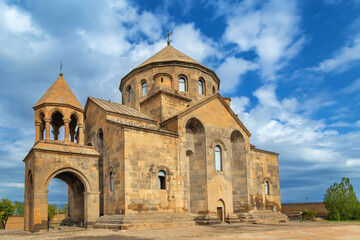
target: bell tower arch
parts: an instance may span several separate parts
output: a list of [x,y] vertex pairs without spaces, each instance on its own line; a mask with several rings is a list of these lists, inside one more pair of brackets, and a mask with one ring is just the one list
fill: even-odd
[[53,177],[63,181],[68,185],[69,201],[69,217],[74,224],[85,226],[93,225],[99,216],[100,205],[99,182],[99,168],[98,164],[100,155],[93,146],[84,146],[84,110],[64,79],[61,72],[59,77],[40,99],[33,108],[35,112],[35,144],[24,159],[25,167],[25,230],[30,231],[36,231],[47,230],[48,222],[48,186]]

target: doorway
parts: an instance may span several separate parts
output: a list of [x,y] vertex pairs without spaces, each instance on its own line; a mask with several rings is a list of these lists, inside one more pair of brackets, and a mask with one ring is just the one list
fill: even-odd
[[221,200],[218,200],[217,205],[217,215],[222,223],[223,222],[225,221],[225,205],[223,201],[224,200],[219,199]]

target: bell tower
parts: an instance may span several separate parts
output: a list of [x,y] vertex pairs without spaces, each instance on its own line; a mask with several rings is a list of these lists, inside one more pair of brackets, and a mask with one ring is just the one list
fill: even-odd
[[37,231],[46,230],[48,226],[48,187],[52,179],[55,178],[62,180],[68,185],[68,195],[69,217],[68,222],[74,225],[81,226],[88,226],[94,224],[99,215],[99,154],[93,146],[84,146],[84,110],[65,80],[61,72],[57,79],[34,106],[35,116],[35,144],[24,159],[25,167],[25,230],[32,231]]
[[[77,143],[80,145],[84,145],[84,131],[83,116],[84,110],[83,108],[65,81],[61,72],[60,75],[54,83],[34,106],[33,108],[35,112],[35,141],[44,140],[48,141],[51,140],[60,141],[59,136],[63,136],[63,141]],[[60,130],[64,125],[64,130],[62,134]]]

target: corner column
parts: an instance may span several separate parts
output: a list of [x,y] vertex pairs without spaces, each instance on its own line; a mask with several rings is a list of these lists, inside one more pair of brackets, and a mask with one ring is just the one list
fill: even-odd
[[33,222],[30,226],[30,231],[34,232],[46,230],[48,229],[48,190],[38,190],[33,192],[33,198],[32,196],[33,204],[33,209],[36,211],[30,211],[30,213],[32,213],[29,217],[30,223]]
[[63,119],[65,125],[64,140],[65,142],[69,142],[69,124],[71,120],[69,119]]
[[95,224],[95,223],[97,219],[100,215],[100,192],[85,192],[84,195],[84,200],[85,204],[84,209],[84,215],[85,225],[87,226]]
[[84,145],[84,125],[82,124],[80,124],[78,125],[79,129],[79,143],[80,145]]
[[50,126],[51,118],[44,118],[45,124],[46,135],[45,140],[50,140]]
[[41,140],[40,139],[40,133],[41,129],[40,131],[41,122],[35,122],[35,141]]

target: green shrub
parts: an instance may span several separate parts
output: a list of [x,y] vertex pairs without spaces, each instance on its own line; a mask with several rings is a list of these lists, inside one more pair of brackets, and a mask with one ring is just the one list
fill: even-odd
[[340,212],[335,208],[333,208],[329,210],[328,213],[327,219],[329,220],[333,220],[338,221],[340,220]]
[[315,216],[316,218],[317,212],[314,210],[308,210],[307,213],[308,218],[309,217],[311,221],[315,221]]
[[358,220],[360,220],[360,203],[355,210],[353,215],[353,219]]
[[304,211],[300,212],[301,215],[301,219],[303,222],[306,218],[308,214],[307,210],[302,210]]

